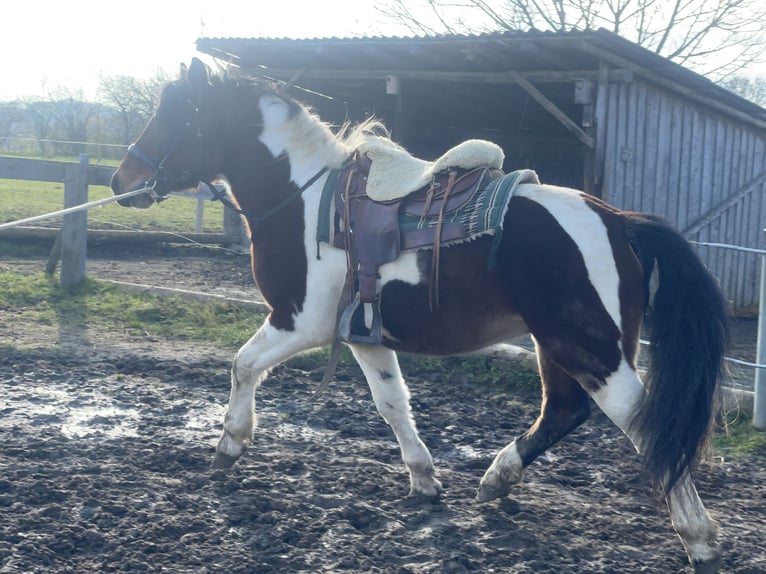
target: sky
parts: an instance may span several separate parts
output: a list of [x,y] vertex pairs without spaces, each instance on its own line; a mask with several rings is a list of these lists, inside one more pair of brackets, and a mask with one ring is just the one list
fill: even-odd
[[69,94],[95,100],[101,76],[129,75],[140,79],[150,79],[161,69],[174,78],[181,62],[189,63],[195,55],[211,61],[196,51],[195,41],[201,37],[283,37],[298,38],[345,37],[369,35],[410,35],[411,31],[386,21],[376,10],[374,0],[121,0],[0,0],[0,59],[3,78],[0,82],[0,102],[60,93],[59,88],[65,88]]
[[[199,55],[194,42],[201,37],[281,37],[304,38],[382,34],[385,30],[371,0],[135,0],[116,2],[112,0],[3,0],[0,32],[0,54],[3,78],[0,82],[0,102],[27,97],[40,97],[62,87],[90,98],[95,97],[100,76],[127,75],[144,79],[154,76],[159,68],[175,75],[181,63]],[[402,30],[391,32],[390,27],[386,33],[403,34]]]

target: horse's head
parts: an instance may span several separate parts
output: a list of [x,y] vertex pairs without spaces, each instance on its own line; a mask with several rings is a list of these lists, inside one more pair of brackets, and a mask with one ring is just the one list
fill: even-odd
[[130,146],[111,179],[111,189],[118,195],[145,187],[153,189],[153,193],[139,195],[120,201],[120,205],[146,208],[172,191],[196,187],[200,181],[207,181],[218,175],[222,156],[216,110],[212,100],[215,91],[207,66],[195,57],[188,70],[183,65],[180,79],[169,84],[163,89],[158,107],[137,141]]

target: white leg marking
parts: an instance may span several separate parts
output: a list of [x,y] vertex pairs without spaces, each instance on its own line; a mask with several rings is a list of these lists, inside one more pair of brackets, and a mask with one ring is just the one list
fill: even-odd
[[213,466],[229,466],[243,453],[251,441],[255,422],[255,391],[267,374],[268,370],[295,354],[313,347],[316,340],[305,337],[301,331],[284,331],[276,329],[267,321],[248,342],[242,346],[235,357],[231,372],[232,385],[228,408],[225,416],[222,435],[217,446],[217,454]]
[[[717,572],[717,566],[720,561],[720,552],[716,544],[716,527],[705,508],[688,473],[686,472],[666,498],[673,526],[681,539],[692,564],[704,563],[709,572]],[[640,452],[641,438],[638,429],[628,429],[631,421],[637,410],[644,392],[644,387],[638,375],[623,359],[618,370],[609,377],[606,385],[591,395],[601,409],[630,439]]]
[[477,496],[477,502],[487,502],[507,495],[512,485],[518,483],[523,477],[523,462],[519,454],[515,440],[500,451],[481,480]]
[[674,528],[678,534],[684,546],[692,564],[705,564],[708,572],[716,572],[720,564],[721,554],[716,541],[717,531],[715,523],[710,517],[699,496],[690,476],[687,472],[676,484],[666,499]]
[[399,367],[396,353],[383,347],[355,345],[350,348],[363,371],[372,393],[373,399],[380,414],[392,428],[400,446],[403,460],[410,473],[410,494],[434,498],[438,496],[442,489],[440,482],[434,476],[434,468],[430,453],[419,437],[412,415],[410,404],[410,396]]

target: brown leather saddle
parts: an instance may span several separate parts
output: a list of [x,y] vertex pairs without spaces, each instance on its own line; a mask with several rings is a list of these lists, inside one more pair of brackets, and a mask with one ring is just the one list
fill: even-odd
[[[465,239],[466,233],[461,223],[446,220],[445,216],[465,205],[488,180],[502,174],[498,170],[482,167],[471,169],[452,168],[435,174],[428,185],[400,198],[383,202],[373,201],[367,194],[367,179],[372,161],[364,154],[357,152],[338,177],[334,193],[335,208],[339,222],[333,245],[347,251],[349,263],[346,285],[346,305],[340,316],[338,328],[341,339],[351,343],[379,344],[382,339],[377,283],[379,267],[396,259],[402,250],[423,248],[432,250],[430,303],[432,309],[439,305],[438,286],[439,260],[440,246],[444,243]],[[406,230],[400,228],[399,219],[402,214],[419,217],[422,224]],[[363,313],[357,313],[370,303],[372,314],[371,328],[365,326]]]

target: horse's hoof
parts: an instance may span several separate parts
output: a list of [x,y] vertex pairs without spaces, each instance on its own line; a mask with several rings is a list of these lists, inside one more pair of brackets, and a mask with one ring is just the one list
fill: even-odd
[[211,463],[211,469],[217,470],[220,469],[227,469],[233,466],[238,459],[238,457],[233,456],[225,454],[217,451]]
[[695,574],[717,574],[720,570],[722,565],[722,561],[720,553],[717,553],[714,557],[710,559],[703,562],[693,562],[694,570]]
[[420,484],[416,487],[412,485],[407,498],[417,501],[433,502],[438,500],[443,490],[442,483],[433,477],[427,484]]
[[480,484],[480,485],[477,491],[476,500],[479,503],[485,503],[506,496],[510,490],[509,488],[503,488],[497,485],[493,485],[488,483]]
[[418,502],[434,502],[440,500],[441,490],[435,490],[428,492],[419,491],[411,490],[408,494],[407,498],[413,501]]

